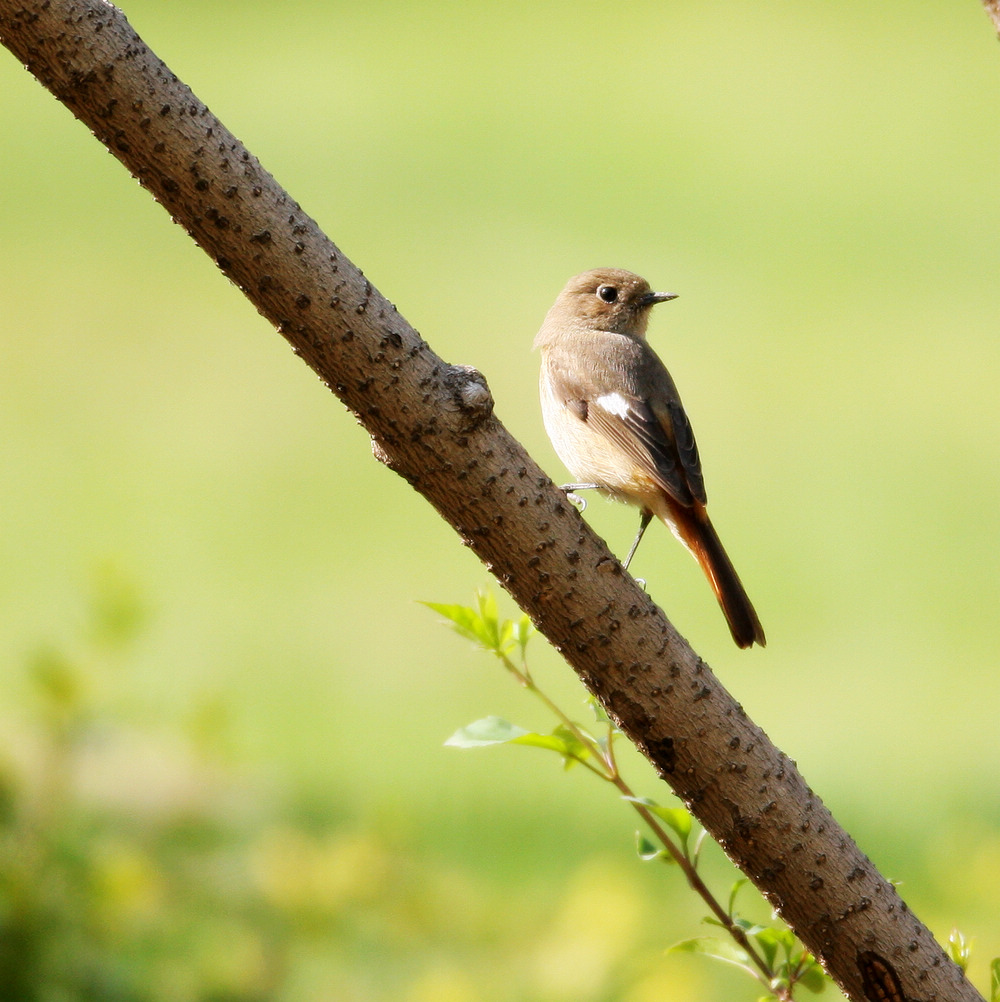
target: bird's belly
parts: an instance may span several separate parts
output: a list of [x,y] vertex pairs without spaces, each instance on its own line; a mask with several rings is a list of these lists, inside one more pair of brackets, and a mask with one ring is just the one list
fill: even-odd
[[560,459],[578,482],[599,484],[604,493],[621,501],[657,509],[663,492],[632,458],[612,442],[595,432],[582,420],[560,402],[544,400],[548,389],[543,382],[543,417],[546,430]]

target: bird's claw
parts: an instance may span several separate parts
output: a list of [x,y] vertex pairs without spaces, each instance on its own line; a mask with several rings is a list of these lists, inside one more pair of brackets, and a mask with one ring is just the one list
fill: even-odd
[[575,492],[579,490],[601,489],[601,485],[596,483],[570,483],[559,486],[566,495],[568,500],[582,513],[587,508],[587,501]]

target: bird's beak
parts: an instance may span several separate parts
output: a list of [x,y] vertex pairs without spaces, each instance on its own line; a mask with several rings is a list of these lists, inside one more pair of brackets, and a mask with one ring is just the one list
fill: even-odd
[[649,292],[641,301],[641,306],[646,307],[678,298],[677,294],[665,292]]

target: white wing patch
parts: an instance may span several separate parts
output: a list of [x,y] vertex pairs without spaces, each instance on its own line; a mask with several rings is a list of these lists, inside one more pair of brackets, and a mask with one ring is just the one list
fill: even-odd
[[619,393],[613,392],[596,398],[594,402],[607,412],[611,413],[624,420],[628,414],[629,410],[629,403],[627,399]]

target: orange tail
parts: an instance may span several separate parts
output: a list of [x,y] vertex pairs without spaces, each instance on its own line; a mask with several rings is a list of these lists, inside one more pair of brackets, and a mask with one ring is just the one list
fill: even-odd
[[710,583],[724,614],[735,642],[741,648],[747,648],[756,643],[764,647],[766,639],[757,615],[719,538],[703,508],[692,509],[669,503],[671,527],[682,540],[698,561]]

